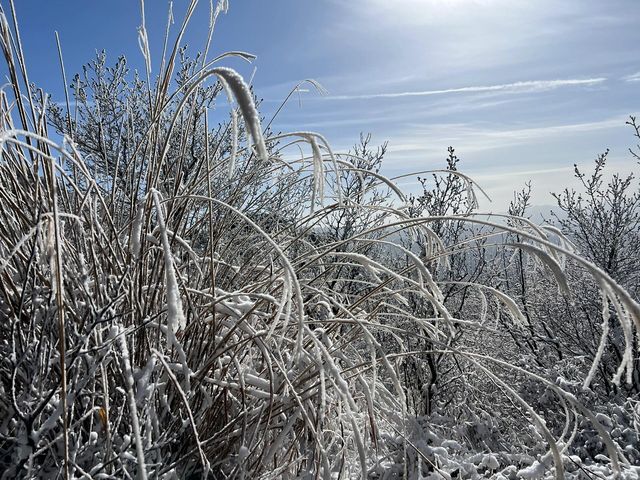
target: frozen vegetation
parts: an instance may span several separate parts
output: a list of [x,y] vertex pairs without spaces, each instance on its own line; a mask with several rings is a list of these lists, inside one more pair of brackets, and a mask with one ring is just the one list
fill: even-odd
[[[170,29],[163,58],[151,60],[144,22],[138,32],[148,71],[134,76],[123,57],[111,65],[102,53],[64,83],[69,86],[67,102],[57,103],[30,83],[12,15],[0,14],[0,38],[10,82],[0,92],[0,478],[169,479],[185,478],[426,479],[639,479],[640,375],[638,354],[640,230],[640,193],[633,178],[606,175],[606,153],[598,157],[592,173],[576,172],[583,189],[557,193],[557,216],[542,226],[528,219],[529,189],[517,193],[506,215],[489,215],[478,209],[474,181],[458,171],[459,159],[451,148],[442,170],[416,173],[424,193],[410,197],[379,172],[387,146],[374,147],[364,135],[349,153],[333,152],[327,139],[311,131],[275,135],[260,114],[251,88],[235,71],[221,66],[227,56],[253,57],[241,52],[190,57],[180,42],[193,9]],[[226,4],[212,5],[211,29]],[[640,133],[632,117],[630,139]]]

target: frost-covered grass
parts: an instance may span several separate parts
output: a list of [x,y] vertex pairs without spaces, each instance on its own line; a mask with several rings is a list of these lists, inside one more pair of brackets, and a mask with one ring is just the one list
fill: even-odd
[[[322,135],[306,132],[276,135],[263,128],[250,88],[235,71],[216,65],[226,56],[197,61],[176,72],[182,26],[174,47],[169,43],[157,77],[114,95],[103,83],[76,87],[76,103],[53,113],[45,96],[30,88],[18,38],[2,14],[0,35],[12,84],[0,91],[0,325],[0,463],[4,478],[66,477],[71,478],[280,478],[447,478],[491,474],[498,478],[576,478],[583,466],[566,451],[578,433],[579,419],[589,422],[606,455],[606,464],[594,466],[593,477],[625,470],[634,478],[625,452],[612,439],[611,426],[568,390],[489,351],[455,344],[462,329],[486,338],[500,334],[487,315],[489,301],[516,323],[525,321],[517,302],[490,285],[467,284],[485,304],[474,318],[459,318],[450,310],[435,272],[471,240],[447,245],[431,228],[434,223],[462,221],[475,225],[483,238],[500,241],[506,231],[522,239],[513,245],[541,263],[562,289],[571,290],[563,271],[566,261],[579,264],[592,275],[622,328],[625,348],[615,381],[631,381],[640,306],[603,271],[579,257],[558,231],[515,219],[502,220],[478,214],[411,216],[401,189],[375,171],[359,168],[353,155],[334,153]],[[447,437],[470,438],[472,434],[433,433],[408,411],[408,391],[400,367],[404,359],[438,354],[464,363],[524,415],[546,450],[536,458],[522,454],[480,452]],[[523,376],[550,392],[567,421],[559,437],[503,374]],[[360,229],[331,232],[331,225],[344,216],[371,221]],[[214,106],[220,95],[233,101],[231,121]],[[406,338],[428,338],[431,350],[411,351]],[[368,187],[355,191],[344,188],[347,177]],[[143,27],[140,36],[149,69],[152,64]],[[474,197],[472,180],[462,175],[471,204]],[[390,200],[374,201],[376,191],[390,191]],[[415,310],[417,302],[431,314],[427,319]],[[217,114],[221,124],[212,129],[208,122]],[[212,9],[212,24],[223,7]],[[49,135],[53,123],[62,134]]]

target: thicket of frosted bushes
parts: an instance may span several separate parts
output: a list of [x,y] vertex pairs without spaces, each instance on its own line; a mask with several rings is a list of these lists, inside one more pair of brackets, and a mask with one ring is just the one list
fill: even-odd
[[[228,55],[252,60],[247,53],[231,52],[209,59],[210,35],[201,56],[189,57],[180,40],[197,3],[193,1],[184,21],[166,37],[163,58],[151,61],[144,22],[139,33],[148,71],[132,76],[123,57],[110,67],[103,53],[70,80],[67,101],[59,105],[30,83],[14,16],[0,15],[0,37],[10,81],[0,92],[0,478],[569,478],[638,477],[637,336],[640,314],[637,296],[604,268],[584,259],[556,226],[538,226],[525,218],[526,191],[513,203],[510,216],[478,213],[473,181],[457,171],[458,159],[450,149],[447,168],[423,179],[424,195],[410,198],[379,172],[386,147],[373,148],[366,136],[348,153],[333,152],[323,136],[308,131],[274,135],[258,112],[252,91],[236,72],[221,65]],[[211,30],[225,6],[222,2],[211,11]]]

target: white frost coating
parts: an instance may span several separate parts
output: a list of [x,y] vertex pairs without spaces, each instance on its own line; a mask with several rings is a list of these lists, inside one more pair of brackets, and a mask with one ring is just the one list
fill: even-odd
[[[239,292],[227,292],[219,288],[215,288],[216,300],[214,306],[214,310],[218,313],[230,316],[234,318],[239,319],[254,309],[256,305],[256,301],[252,300],[252,296],[259,299],[265,300],[276,305],[279,305],[278,301],[270,295],[253,293],[247,294]],[[257,310],[252,312],[260,317],[266,314]]]
[[[339,162],[334,154],[328,142],[322,135],[312,132],[298,131],[272,137],[273,141],[294,136],[300,137],[309,143],[312,149],[313,173],[313,186],[311,202],[312,213],[318,196],[321,204],[324,196],[324,192],[325,172],[323,155],[318,140],[320,141],[327,152],[335,173],[335,191],[339,205],[343,206],[342,191],[340,185],[340,169],[338,165]],[[359,169],[355,169],[352,165],[346,163],[350,169],[355,171],[359,174]],[[365,172],[369,174],[372,172]]]
[[147,478],[144,453],[140,431],[135,395],[133,390],[134,384],[134,379],[131,366],[129,351],[123,330],[117,338],[118,343],[121,350],[121,356],[123,363],[123,371],[127,389],[127,394],[134,438],[136,448],[137,460],[139,468],[138,471],[138,478],[141,480],[146,480]]
[[602,297],[602,316],[603,320],[602,325],[602,332],[599,345],[590,370],[583,384],[583,388],[588,388],[594,377],[604,352],[609,334],[609,323],[610,319],[609,304],[609,300],[605,290],[605,286],[602,284],[600,285]]
[[222,77],[220,77],[220,81],[226,94],[231,107],[230,111],[231,117],[231,149],[228,167],[228,178],[231,179],[235,170],[235,165],[238,147],[238,131],[237,116],[234,104],[234,97],[231,89],[226,80]]
[[299,134],[308,141],[311,146],[313,157],[313,186],[311,202],[311,211],[313,212],[317,200],[322,205],[324,198],[324,182],[325,173],[322,155],[314,134],[304,133]]
[[233,93],[240,108],[247,130],[251,136],[256,147],[258,155],[264,160],[268,159],[267,151],[261,129],[260,119],[248,87],[241,76],[235,70],[225,67],[218,67],[212,70],[217,76],[225,81]]
[[442,442],[441,446],[445,448],[447,448],[453,451],[462,451],[462,447],[459,442],[458,442],[454,440],[446,440]]
[[524,243],[512,243],[507,245],[521,249],[531,254],[535,254],[552,272],[562,292],[569,295],[569,288],[566,277],[559,263],[550,255],[545,251],[532,245]]
[[216,5],[214,10],[213,5],[213,0],[210,0],[210,7],[209,30],[209,34],[204,52],[203,59],[203,65],[207,58],[210,46],[216,23],[218,16],[222,13],[226,14],[228,10],[229,5],[227,0],[219,0]]
[[598,422],[599,422],[605,427],[609,429],[613,428],[614,424],[610,417],[602,413],[597,413],[595,417]]
[[154,236],[151,234],[146,234],[145,236],[145,240],[151,244],[156,246],[160,245],[160,241]]
[[152,391],[154,386],[151,382],[151,376],[154,370],[156,362],[155,356],[151,355],[146,365],[142,370],[136,383],[136,400],[137,404],[142,404]]
[[486,454],[482,459],[482,460],[481,464],[487,468],[491,470],[497,470],[500,466],[500,464],[495,455],[491,454]]
[[545,475],[546,468],[544,464],[539,462],[540,461],[535,461],[532,465],[521,470],[517,472],[517,477],[519,478],[535,480],[544,478],[544,473]]
[[230,159],[228,169],[228,175],[231,179],[235,171],[235,165],[238,147],[238,131],[237,116],[234,108],[231,109],[232,131],[232,146]]
[[248,448],[244,445],[242,445],[239,450],[238,453],[238,461],[239,463],[243,463],[244,461],[248,456],[250,452]]
[[175,332],[186,327],[186,319],[183,311],[178,284],[174,268],[173,258],[171,252],[165,222],[159,197],[159,191],[153,190],[152,192],[157,212],[158,225],[161,233],[161,237],[164,253],[167,296],[167,312],[168,340],[171,344],[175,343]]
[[244,373],[244,379],[245,383],[261,389],[268,392],[271,387],[271,382],[267,379],[248,373]]
[[480,284],[476,284],[469,282],[458,282],[452,281],[450,282],[440,282],[445,284],[459,285],[473,287],[480,291],[485,290],[492,293],[496,298],[500,302],[506,306],[513,320],[520,325],[526,325],[526,318],[516,303],[512,298],[500,291],[494,288]]
[[145,65],[148,72],[152,71],[151,70],[151,58],[147,32],[144,25],[138,27],[138,41],[139,47],[142,53],[145,60]]
[[141,245],[141,238],[142,226],[144,214],[144,201],[142,201],[137,205],[136,215],[132,224],[131,233],[130,244],[131,252],[134,258],[138,258],[140,253]]
[[624,307],[612,291],[609,297],[613,303],[614,308],[618,317],[618,320],[622,329],[625,341],[625,348],[623,356],[618,369],[613,379],[613,383],[618,385],[626,368],[626,381],[628,385],[632,385],[633,363],[633,359],[634,355],[633,350],[634,335],[633,328],[633,319],[626,305]]
[[142,53],[145,60],[146,71],[148,77],[151,71],[151,56],[146,27],[145,15],[145,11],[144,0],[140,0],[141,14],[141,24],[138,28],[138,41],[139,47]]
[[[35,227],[31,228],[27,234],[16,244],[9,254],[5,258],[0,261],[0,273],[2,273],[6,266],[10,264],[11,259],[20,249],[33,235],[37,230],[40,224]],[[39,236],[38,241],[42,240]]]

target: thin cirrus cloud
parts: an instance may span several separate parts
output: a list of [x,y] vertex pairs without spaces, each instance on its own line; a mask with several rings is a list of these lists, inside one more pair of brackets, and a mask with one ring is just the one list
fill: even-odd
[[548,140],[572,136],[578,136],[613,129],[623,128],[628,117],[622,116],[614,116],[606,119],[591,122],[571,123],[512,129],[490,128],[480,128],[472,124],[453,124],[431,125],[425,128],[420,128],[417,124],[412,132],[390,147],[390,153],[405,153],[425,152],[434,153],[442,152],[446,144],[456,145],[463,152],[470,154],[488,150],[505,149],[519,145],[534,145],[543,140]]
[[626,82],[640,82],[640,72],[638,72],[622,77],[622,80]]
[[356,100],[365,99],[388,98],[416,97],[468,93],[481,93],[494,92],[517,93],[529,93],[542,92],[564,87],[589,86],[594,86],[602,84],[608,80],[604,77],[596,77],[598,78],[544,80],[524,81],[494,85],[472,86],[443,89],[410,91],[383,93],[360,94],[356,95],[336,95],[323,97],[330,100]]

